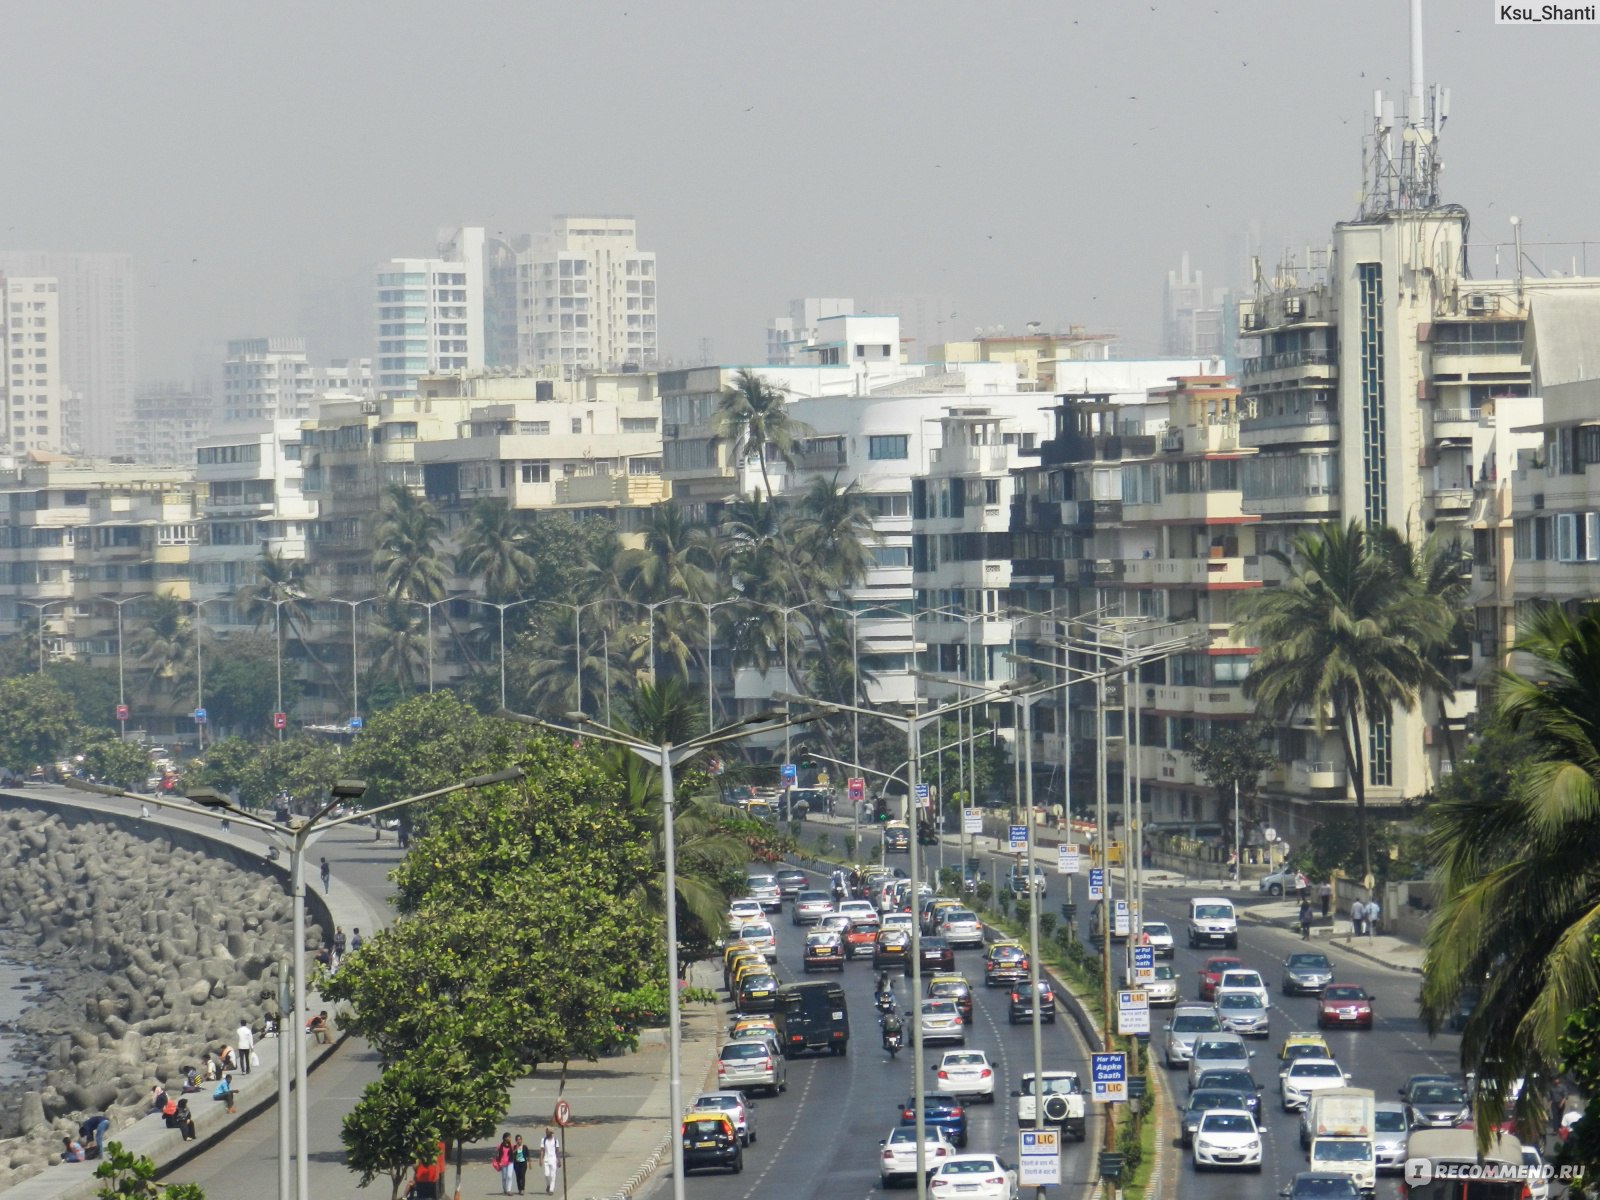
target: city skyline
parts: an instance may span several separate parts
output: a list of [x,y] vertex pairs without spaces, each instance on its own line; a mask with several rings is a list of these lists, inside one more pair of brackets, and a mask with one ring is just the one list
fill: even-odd
[[[1124,354],[1150,353],[1160,345],[1161,281],[1185,249],[1218,286],[1241,283],[1243,231],[1258,224],[1268,266],[1284,246],[1324,246],[1329,223],[1353,216],[1372,90],[1405,91],[1405,5],[1368,0],[1326,14],[1235,5],[1117,9],[1073,6],[1030,12],[1027,38],[1008,37],[1004,16],[946,1],[909,26],[880,11],[852,12],[853,37],[785,53],[782,14],[718,4],[595,6],[554,11],[488,4],[457,14],[449,28],[385,20],[384,62],[472,61],[444,92],[335,51],[370,44],[375,7],[282,7],[283,20],[241,39],[226,15],[195,5],[164,9],[158,25],[107,6],[94,40],[47,5],[21,5],[12,14],[18,40],[37,48],[0,86],[15,107],[63,68],[101,81],[93,93],[65,95],[17,132],[17,158],[47,165],[10,206],[0,248],[66,250],[110,248],[133,255],[139,279],[141,381],[186,376],[198,350],[244,336],[322,335],[300,322],[303,277],[351,279],[375,262],[427,248],[434,229],[481,224],[492,238],[542,230],[555,212],[629,212],[667,267],[660,352],[678,363],[699,361],[703,339],[720,362],[762,361],[765,318],[795,296],[903,293],[959,296],[947,336],[982,327],[1085,323],[1121,333]],[[1527,244],[1584,238],[1594,170],[1560,152],[1561,124],[1526,119],[1566,103],[1563,79],[1580,77],[1582,39],[1494,25],[1489,10],[1459,16],[1436,5],[1427,13],[1427,77],[1453,87],[1455,105],[1445,144],[1444,196],[1474,212],[1476,241],[1510,242],[1509,215],[1519,213]],[[601,69],[614,84],[605,94],[532,127],[519,115],[540,96],[570,94]],[[537,90],[512,54],[477,47],[564,43],[569,51],[542,62]],[[720,59],[703,70],[681,70],[713,28]],[[151,136],[177,113],[193,128],[178,142]],[[286,153],[295,170],[263,173],[259,163]],[[313,52],[283,54],[288,33]],[[804,130],[839,130],[815,146]]]

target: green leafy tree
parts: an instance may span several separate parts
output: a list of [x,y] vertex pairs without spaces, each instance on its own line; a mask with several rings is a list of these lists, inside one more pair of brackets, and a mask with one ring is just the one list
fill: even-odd
[[433,1116],[440,1105],[441,1081],[431,1073],[418,1071],[409,1057],[387,1066],[377,1081],[368,1085],[342,1123],[341,1137],[346,1150],[346,1166],[359,1176],[359,1185],[364,1188],[382,1175],[391,1181],[391,1200],[399,1200],[407,1175],[416,1164],[434,1159],[443,1134]]
[[150,1158],[129,1152],[117,1141],[107,1143],[104,1157],[96,1167],[93,1178],[105,1181],[94,1194],[102,1200],[204,1200],[204,1191],[194,1184],[161,1184],[156,1181],[157,1166]]
[[[1569,1015],[1600,1003],[1600,963],[1594,950],[1600,933],[1600,710],[1600,609],[1573,616],[1553,604],[1538,611],[1523,630],[1515,649],[1532,657],[1537,671],[1526,677],[1505,673],[1499,679],[1495,716],[1527,743],[1527,759],[1509,766],[1509,786],[1502,791],[1469,787],[1431,806],[1430,846],[1437,858],[1440,901],[1425,940],[1423,1015],[1433,1030],[1447,1023],[1464,988],[1482,987],[1482,996],[1462,1030],[1462,1060],[1488,1082],[1476,1103],[1480,1131],[1502,1119],[1510,1082],[1558,1062]],[[1531,1126],[1542,1118],[1543,1089],[1529,1087],[1515,1103],[1519,1121]]]
[[[1276,721],[1287,721],[1298,711],[1308,712],[1320,732],[1331,724],[1338,736],[1357,810],[1359,845],[1367,848],[1367,735],[1373,726],[1389,720],[1395,708],[1413,709],[1421,692],[1445,688],[1445,682],[1423,652],[1450,620],[1439,598],[1426,595],[1393,566],[1393,556],[1371,540],[1358,520],[1344,526],[1326,522],[1317,534],[1302,534],[1293,541],[1292,554],[1271,553],[1289,572],[1280,584],[1247,595],[1240,603],[1242,618],[1236,636],[1261,647],[1244,687],[1261,713]],[[1372,873],[1370,860],[1363,864],[1363,876]]]
[[152,770],[149,753],[140,745],[123,741],[107,731],[96,731],[94,736],[83,745],[84,766],[93,778],[128,790],[143,790]]
[[[207,647],[203,694],[209,718],[219,729],[263,737],[271,732],[271,714],[277,710],[277,649],[272,636],[243,631]],[[285,705],[289,704],[295,690],[293,676],[285,676]]]
[[[514,749],[524,741],[524,733],[515,723],[483,716],[450,691],[419,695],[369,717],[343,758],[343,774],[366,780],[368,787],[363,804],[374,806],[447,786],[473,774],[497,771],[506,766]],[[410,810],[401,810],[402,822],[415,822]]]
[[164,694],[170,697],[191,692],[195,668],[194,645],[195,630],[182,601],[168,593],[151,598],[140,610],[146,624],[134,637],[131,648],[134,668],[142,675],[145,696],[153,701]]
[[374,531],[376,550],[374,562],[381,574],[385,594],[399,598],[432,601],[445,595],[444,570],[438,546],[444,534],[444,523],[433,504],[403,484],[391,484],[385,489]]
[[71,701],[80,724],[86,727],[113,729],[119,728],[115,715],[118,693],[115,668],[95,667],[81,660],[60,660],[47,665],[46,675]]
[[54,762],[70,751],[79,733],[78,717],[71,699],[47,677],[34,674],[0,680],[0,762],[17,769]]
[[537,570],[537,564],[529,548],[532,541],[527,523],[502,498],[486,497],[475,502],[469,511],[467,525],[455,565],[458,575],[481,580],[483,596],[490,601],[503,603],[520,597]]
[[1221,812],[1231,812],[1236,786],[1241,808],[1249,821],[1254,819],[1254,803],[1262,775],[1278,762],[1277,757],[1264,741],[1264,729],[1253,723],[1213,723],[1211,732],[1207,737],[1190,739],[1188,747],[1198,771],[1216,791]]

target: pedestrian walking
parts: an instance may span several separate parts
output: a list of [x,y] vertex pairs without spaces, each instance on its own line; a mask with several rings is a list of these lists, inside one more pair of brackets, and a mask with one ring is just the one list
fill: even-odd
[[1375,898],[1366,905],[1366,915],[1367,935],[1369,939],[1375,936],[1379,931],[1379,926],[1381,918],[1381,907],[1378,900]]
[[330,889],[331,876],[331,870],[326,857],[322,857],[320,861],[320,874],[322,886],[325,893]]
[[341,957],[345,954],[347,947],[347,938],[341,926],[336,926],[336,930],[333,943],[335,952],[337,956]]
[[1330,914],[1333,888],[1330,881],[1325,881],[1319,885],[1319,894],[1322,917],[1326,919]]
[[490,1164],[499,1172],[503,1195],[512,1195],[515,1182],[512,1133],[506,1131],[496,1149]]
[[231,824],[228,818],[225,817],[220,820],[220,830],[223,834],[227,834],[231,832]]
[[358,926],[353,928],[350,943],[350,947],[352,951],[359,950],[364,942]]
[[525,1143],[521,1134],[515,1136],[513,1144],[513,1165],[517,1189],[517,1194],[521,1195],[525,1193],[529,1148]]
[[242,1021],[236,1032],[236,1046],[239,1070],[243,1074],[250,1074],[255,1056],[253,1031],[247,1019]]
[[558,1141],[551,1127],[547,1126],[539,1149],[540,1161],[546,1185],[547,1193],[553,1195],[558,1171],[560,1166],[560,1150]]
[[1352,929],[1352,936],[1361,936],[1364,931],[1366,912],[1366,904],[1358,898],[1351,903],[1350,914]]
[[145,803],[141,803],[140,808],[140,815],[141,819],[148,819],[150,815],[149,805]]
[[1308,899],[1301,903],[1298,916],[1302,939],[1309,942],[1309,932],[1314,918],[1313,909]]
[[1297,873],[1295,879],[1295,887],[1299,898],[1303,903],[1309,901],[1310,890],[1310,886],[1308,877],[1302,873]]

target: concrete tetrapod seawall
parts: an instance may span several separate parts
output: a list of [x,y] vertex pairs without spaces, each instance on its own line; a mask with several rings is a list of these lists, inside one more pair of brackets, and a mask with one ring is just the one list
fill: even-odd
[[[135,802],[89,797],[51,788],[0,793],[0,911],[13,952],[43,978],[44,994],[17,1023],[32,1047],[36,1084],[20,1095],[13,1137],[0,1143],[0,1189],[18,1200],[94,1195],[93,1163],[49,1166],[85,1114],[104,1111],[113,1119],[109,1138],[160,1163],[177,1158],[276,1098],[277,1041],[264,1038],[256,1050],[262,1066],[247,1076],[236,1072],[240,1114],[232,1116],[204,1090],[190,1097],[200,1141],[188,1143],[147,1111],[150,1086],[159,1079],[176,1091],[180,1066],[198,1064],[202,1053],[230,1043],[242,1018],[261,1031],[267,1014],[276,1013],[277,972],[291,918],[285,865],[268,861],[261,848],[161,816],[139,818]],[[308,946],[318,943],[332,923],[325,899],[308,887]]]

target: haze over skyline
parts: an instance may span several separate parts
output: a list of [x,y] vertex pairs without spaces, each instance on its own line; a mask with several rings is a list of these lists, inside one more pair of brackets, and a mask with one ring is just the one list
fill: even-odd
[[[627,212],[639,218],[640,244],[660,255],[662,353],[697,362],[705,337],[717,362],[761,362],[765,323],[794,296],[930,293],[957,297],[948,336],[969,336],[974,326],[1079,323],[1120,333],[1127,355],[1159,349],[1162,280],[1186,249],[1213,285],[1242,281],[1245,230],[1257,226],[1268,266],[1284,246],[1325,245],[1330,223],[1354,215],[1374,87],[1402,100],[1408,66],[1406,0],[1353,0],[1333,7],[1231,2],[987,7],[937,0],[913,6],[823,2],[800,9],[696,0],[550,4],[286,3],[239,9],[179,0],[155,8],[22,2],[6,6],[13,57],[0,88],[7,112],[11,173],[0,248],[130,251],[138,269],[142,378],[188,378],[196,357],[232,337],[297,333],[304,278],[365,279],[382,258],[432,253],[436,229],[472,223],[509,235],[546,229],[554,213]],[[1452,88],[1442,193],[1474,214],[1473,242],[1508,241],[1514,212],[1529,243],[1600,236],[1592,211],[1598,165],[1569,138],[1595,29],[1497,27],[1489,4],[1427,6],[1427,79]]]

